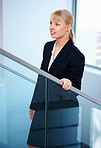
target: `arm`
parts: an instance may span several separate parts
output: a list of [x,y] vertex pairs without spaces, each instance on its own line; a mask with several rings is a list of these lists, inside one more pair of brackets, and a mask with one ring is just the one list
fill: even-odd
[[66,76],[66,72],[64,78],[60,80],[62,80],[63,81],[62,86],[63,88],[67,90],[71,88],[71,86],[73,86],[77,88],[77,89],[81,89],[81,81],[83,74],[85,62],[85,57],[80,52],[76,54],[74,54],[72,55],[71,62],[70,61],[68,69],[67,73],[68,71],[68,76]]
[[69,71],[69,75],[68,79],[71,80],[72,84],[72,86],[76,87],[77,89],[81,89],[81,81],[83,74],[85,62],[85,58],[83,54],[76,54],[78,55],[75,54],[72,59],[71,63],[70,64]]

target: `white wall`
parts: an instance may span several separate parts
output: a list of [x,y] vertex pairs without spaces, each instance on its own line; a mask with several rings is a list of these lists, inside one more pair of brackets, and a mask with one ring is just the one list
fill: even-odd
[[4,36],[3,40],[4,44],[3,48],[8,51],[19,57],[32,64],[35,66],[40,67],[41,59],[42,61],[42,53],[44,44],[48,41],[51,40],[49,30],[49,22],[50,14],[54,11],[58,9],[67,9],[71,11],[72,10],[72,6],[71,5],[72,1],[70,0],[53,0],[49,1],[45,0],[12,0],[6,1],[8,0],[3,0],[3,32]]

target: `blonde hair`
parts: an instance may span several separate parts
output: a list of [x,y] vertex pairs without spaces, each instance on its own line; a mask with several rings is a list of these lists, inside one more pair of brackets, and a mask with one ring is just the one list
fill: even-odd
[[52,13],[50,17],[51,20],[56,21],[60,21],[61,19],[62,18],[67,25],[70,24],[71,26],[70,33],[69,31],[69,36],[72,40],[73,43],[75,43],[74,38],[74,32],[72,28],[74,21],[72,14],[67,10],[63,9],[64,10],[58,10]]

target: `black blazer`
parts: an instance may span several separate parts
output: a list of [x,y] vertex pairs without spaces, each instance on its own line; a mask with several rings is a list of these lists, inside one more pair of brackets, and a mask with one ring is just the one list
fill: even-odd
[[85,63],[85,59],[84,56],[73,43],[71,39],[64,45],[64,46],[57,56],[53,63],[52,64],[48,72],[48,67],[49,63],[53,48],[54,44],[56,41],[47,42],[44,47],[43,58],[42,64],[41,65],[41,69],[60,79],[65,78],[67,78],[71,80],[73,86],[79,89],[81,89],[81,79],[83,75],[84,67]]
[[[73,43],[71,39],[65,44],[65,45],[61,51],[59,53],[52,64],[48,72],[48,67],[51,55],[55,41],[53,41],[46,43],[44,47],[43,58],[41,66],[41,69],[60,79],[65,78],[67,78],[71,80],[73,86],[79,89],[81,88],[81,80],[83,73],[85,60],[84,56],[77,48]],[[30,109],[36,110],[40,110],[41,108],[45,108],[42,106],[44,106],[45,90],[45,80],[43,76],[39,75],[38,78],[34,93],[32,99],[30,106]],[[54,82],[52,85],[51,80],[49,84],[48,82],[49,87],[48,87],[53,97],[50,95],[49,94],[48,99],[54,102],[54,98],[58,100],[62,100],[61,97],[62,96],[68,97],[73,99],[73,93],[72,96],[67,95],[67,91],[65,92],[59,85],[59,88],[57,84],[56,87]],[[66,104],[68,104],[67,102]],[[75,99],[75,96],[74,97]],[[56,103],[57,105],[57,102]],[[72,103],[73,105],[73,102]],[[63,105],[64,107],[64,104]]]

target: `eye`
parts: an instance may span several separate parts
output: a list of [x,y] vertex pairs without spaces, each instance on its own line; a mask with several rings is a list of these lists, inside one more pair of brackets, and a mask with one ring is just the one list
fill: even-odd
[[60,26],[60,24],[58,23],[56,23],[56,26]]
[[52,25],[52,22],[50,20],[50,25]]

